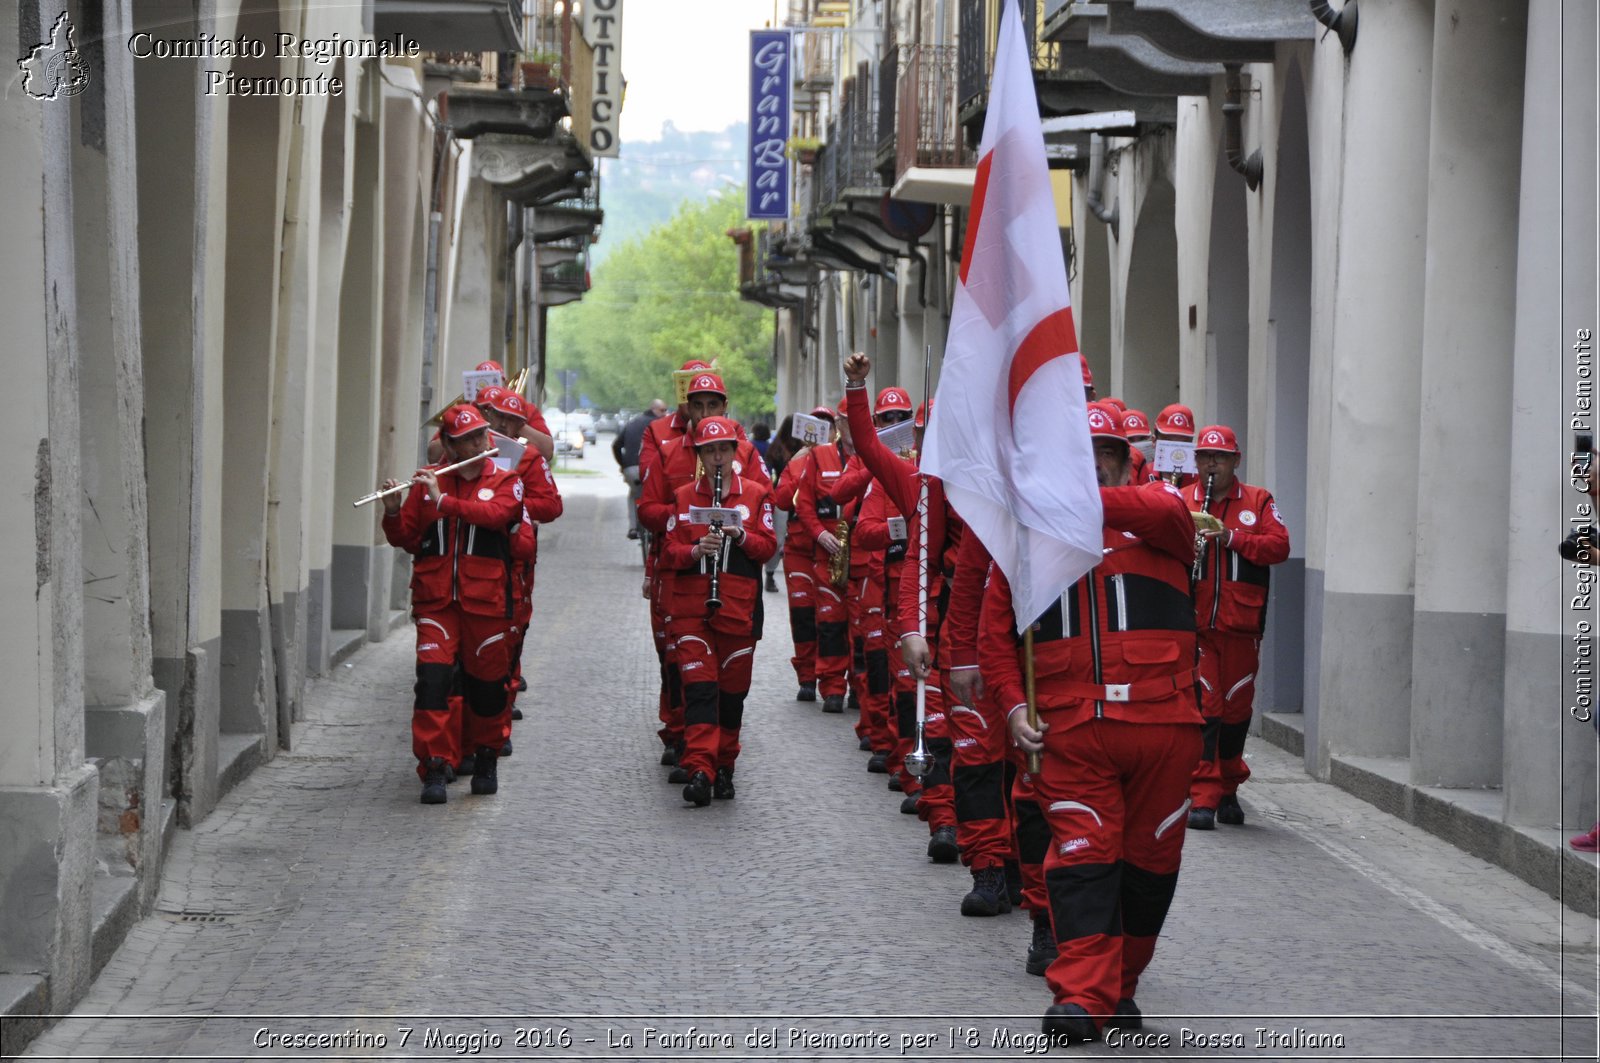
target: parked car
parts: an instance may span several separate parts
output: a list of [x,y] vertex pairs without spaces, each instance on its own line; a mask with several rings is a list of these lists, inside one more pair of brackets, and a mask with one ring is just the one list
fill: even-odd
[[600,413],[595,420],[595,428],[597,432],[618,432],[625,422],[621,421],[618,414],[610,413]]
[[586,442],[592,444],[597,441],[597,432],[593,415],[587,411],[576,411],[568,416],[568,423],[574,425],[580,429]]
[[544,415],[551,432],[557,454],[574,454],[581,459],[585,452],[586,439],[581,427],[572,421],[572,416],[553,409]]

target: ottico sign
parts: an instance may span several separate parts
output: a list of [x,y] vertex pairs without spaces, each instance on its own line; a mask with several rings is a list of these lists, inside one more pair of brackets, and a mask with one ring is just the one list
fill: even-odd
[[589,137],[587,146],[594,157],[617,157],[620,149],[619,120],[623,85],[620,59],[623,12],[623,0],[585,0],[582,15],[582,35],[593,51]]

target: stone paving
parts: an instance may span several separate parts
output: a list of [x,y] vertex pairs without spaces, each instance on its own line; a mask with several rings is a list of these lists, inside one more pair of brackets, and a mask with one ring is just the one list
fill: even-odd
[[[625,540],[620,479],[563,477],[567,516],[543,532],[534,631],[525,655],[532,691],[496,796],[474,799],[459,782],[444,807],[420,806],[408,748],[412,642],[406,630],[366,649],[310,690],[293,749],[260,768],[171,849],[155,912],[136,926],[77,1009],[31,1045],[30,1057],[87,1059],[582,1058],[852,1059],[1023,1058],[1048,992],[1021,968],[1030,928],[1023,913],[986,920],[958,916],[968,875],[925,859],[926,831],[865,768],[846,719],[794,701],[781,598],[768,594],[769,634],[758,650],[736,800],[694,810],[664,781],[653,724],[656,665],[649,645],[636,546]],[[1087,1058],[1595,1058],[1596,927],[1511,876],[1305,775],[1297,760],[1254,740],[1247,826],[1191,835],[1169,927],[1139,995],[1148,1018],[1143,1042],[1052,1051]]]

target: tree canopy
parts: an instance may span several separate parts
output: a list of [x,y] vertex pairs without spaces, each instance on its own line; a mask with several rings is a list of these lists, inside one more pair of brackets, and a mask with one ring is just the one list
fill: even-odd
[[616,247],[594,273],[592,287],[582,301],[552,310],[546,351],[550,368],[579,370],[578,387],[597,407],[641,409],[656,397],[673,404],[671,372],[691,357],[715,362],[729,391],[730,413],[743,418],[773,413],[775,383],[771,352],[773,329],[770,311],[738,297],[738,253],[725,231],[743,223],[743,190],[730,188],[705,200],[683,204],[670,221]]

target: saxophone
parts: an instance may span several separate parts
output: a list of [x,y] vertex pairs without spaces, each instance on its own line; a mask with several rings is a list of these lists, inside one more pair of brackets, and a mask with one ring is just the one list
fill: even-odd
[[834,527],[834,534],[840,544],[840,550],[830,558],[830,583],[836,589],[845,587],[849,579],[850,559],[850,542],[851,526],[848,518],[841,518]]

